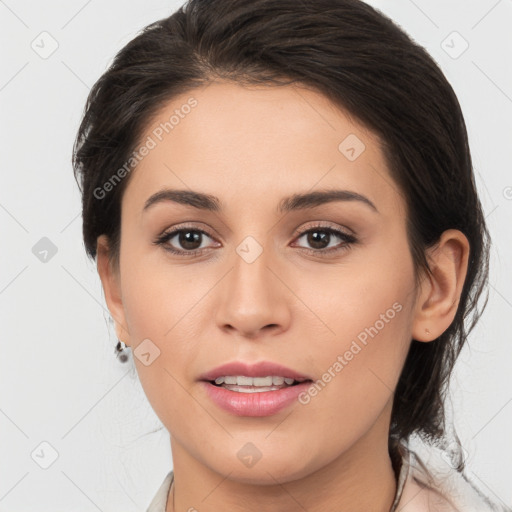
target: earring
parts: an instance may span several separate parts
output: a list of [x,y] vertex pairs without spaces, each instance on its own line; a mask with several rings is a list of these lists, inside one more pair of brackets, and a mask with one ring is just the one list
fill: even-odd
[[119,362],[125,363],[128,359],[128,354],[127,345],[119,339],[115,350],[116,354],[116,357],[121,361]]
[[430,335],[430,333],[429,329],[426,328],[425,331],[426,334],[429,335]]

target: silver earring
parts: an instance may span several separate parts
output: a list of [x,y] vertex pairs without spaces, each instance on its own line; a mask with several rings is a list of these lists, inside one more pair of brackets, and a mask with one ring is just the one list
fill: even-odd
[[116,357],[121,361],[119,362],[125,363],[128,359],[129,358],[128,354],[127,345],[119,339],[115,350],[116,354]]

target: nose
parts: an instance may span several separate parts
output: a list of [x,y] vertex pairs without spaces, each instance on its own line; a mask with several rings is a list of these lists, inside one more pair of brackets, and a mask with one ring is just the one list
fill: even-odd
[[244,337],[253,339],[262,337],[271,332],[277,334],[288,329],[291,315],[289,304],[293,294],[286,285],[286,279],[269,250],[265,249],[254,261],[246,260],[236,252],[233,258],[233,267],[224,278],[221,283],[220,295],[216,312],[216,320],[218,327],[227,332],[235,332]]

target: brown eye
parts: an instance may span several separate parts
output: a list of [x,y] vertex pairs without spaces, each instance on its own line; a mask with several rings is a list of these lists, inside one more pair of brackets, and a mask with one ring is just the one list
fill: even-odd
[[[297,239],[305,238],[306,242],[309,247],[303,247],[303,249],[314,254],[329,254],[347,249],[352,244],[356,243],[357,239],[352,235],[330,227],[324,226],[319,226],[306,230],[299,235]],[[333,241],[335,245],[331,245]],[[336,239],[339,242],[336,244]]]
[[154,243],[163,246],[165,250],[167,250],[172,253],[185,256],[194,255],[203,251],[208,247],[202,246],[205,237],[212,238],[209,234],[202,230],[190,228],[180,228],[162,234]]
[[199,231],[183,230],[177,233],[177,243],[183,248],[189,250],[195,250],[199,248],[201,244],[203,234]]
[[329,244],[332,235],[326,231],[314,230],[315,231],[310,231],[306,234],[307,238],[307,242],[315,249],[322,249],[326,248]]

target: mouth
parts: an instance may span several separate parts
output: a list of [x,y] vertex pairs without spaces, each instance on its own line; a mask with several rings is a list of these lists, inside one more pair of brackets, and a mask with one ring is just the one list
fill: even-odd
[[309,387],[313,381],[310,375],[306,375],[277,363],[269,361],[260,361],[256,363],[241,361],[232,361],[217,367],[199,376],[204,393],[216,406],[235,416],[260,417],[273,415],[297,402],[299,398]]

